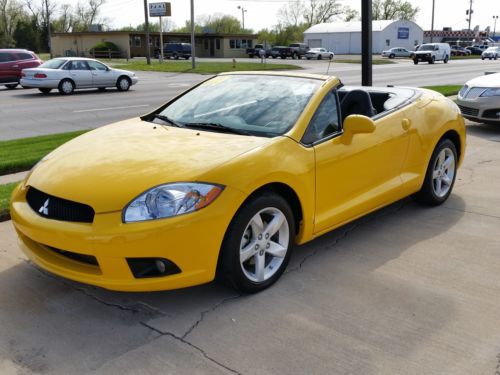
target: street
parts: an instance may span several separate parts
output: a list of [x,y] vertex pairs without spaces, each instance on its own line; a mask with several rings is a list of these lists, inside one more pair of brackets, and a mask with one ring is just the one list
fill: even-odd
[[[122,93],[112,89],[102,92],[95,90],[86,90],[78,91],[72,96],[60,96],[55,89],[51,94],[45,96],[35,89],[25,90],[21,88],[10,91],[0,87],[0,140],[4,140],[94,128],[143,114],[148,112],[195,84],[210,77],[206,75],[150,72],[138,72],[139,83],[128,92]],[[397,60],[395,64],[373,66],[374,85],[384,86],[388,85],[415,86],[461,84],[470,79],[483,74],[487,71],[500,71],[500,61],[483,61],[474,59],[451,61],[447,64],[440,63],[414,65],[411,60]],[[325,74],[330,65],[329,74],[338,76],[345,85],[360,85],[361,64],[331,63],[327,61],[267,59],[269,64],[286,62],[299,65],[309,72]],[[257,62],[258,59],[241,59]]]

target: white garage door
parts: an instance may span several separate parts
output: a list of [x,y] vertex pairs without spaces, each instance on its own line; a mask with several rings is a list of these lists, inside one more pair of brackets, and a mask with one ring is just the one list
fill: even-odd
[[318,48],[322,47],[322,40],[320,39],[309,39],[308,42],[309,47],[312,48]]

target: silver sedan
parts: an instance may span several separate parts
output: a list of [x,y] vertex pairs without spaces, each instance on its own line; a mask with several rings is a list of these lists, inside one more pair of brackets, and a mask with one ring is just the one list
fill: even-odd
[[333,59],[334,55],[334,53],[330,51],[328,51],[324,48],[311,48],[310,50],[306,52],[305,56],[308,60],[313,59],[317,59],[319,60],[324,58],[327,59]]
[[104,64],[96,60],[87,58],[69,58],[56,58],[45,62],[37,68],[23,69],[20,84],[25,88],[38,88],[42,93],[47,94],[53,89],[58,89],[61,94],[66,95],[72,94],[75,89],[96,88],[100,90],[104,90],[108,87],[115,87],[120,91],[127,91],[133,85],[137,83],[138,79],[134,72],[111,68]]
[[472,121],[500,125],[500,73],[495,73],[474,78],[466,83],[462,88],[459,93],[456,101],[464,117]]

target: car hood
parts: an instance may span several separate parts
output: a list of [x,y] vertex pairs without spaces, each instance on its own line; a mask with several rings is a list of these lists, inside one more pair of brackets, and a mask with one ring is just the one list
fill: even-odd
[[98,213],[120,210],[135,197],[147,190],[160,184],[184,181],[197,181],[200,176],[240,155],[271,142],[271,138],[238,135],[169,127],[142,121],[137,118],[100,128],[74,139],[55,150],[44,158],[33,170],[25,183],[51,195],[90,205]]
[[492,74],[480,76],[473,79],[467,82],[466,83],[467,86],[472,87],[500,87],[500,73],[494,73],[496,74]]

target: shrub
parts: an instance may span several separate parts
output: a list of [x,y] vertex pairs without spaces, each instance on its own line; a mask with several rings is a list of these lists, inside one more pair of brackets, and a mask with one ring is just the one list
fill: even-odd
[[111,42],[106,41],[104,42],[100,42],[93,46],[92,49],[97,52],[106,52],[109,50],[113,52],[120,52],[120,50],[118,46]]

